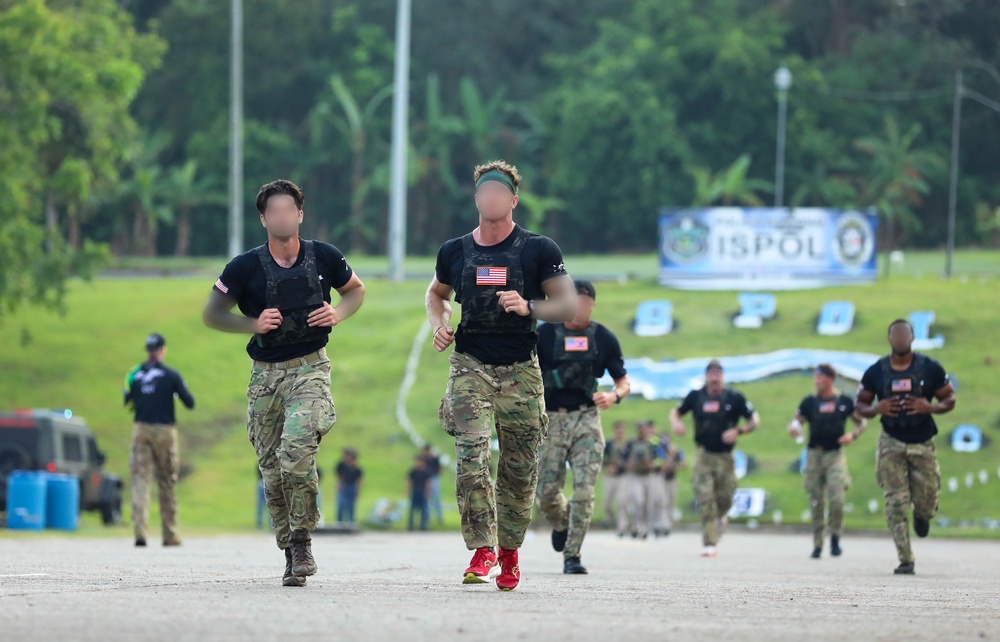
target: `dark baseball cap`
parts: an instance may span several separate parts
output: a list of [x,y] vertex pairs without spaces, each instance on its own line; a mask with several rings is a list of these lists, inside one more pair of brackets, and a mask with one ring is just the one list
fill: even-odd
[[717,359],[713,359],[706,365],[706,372],[713,370],[724,371],[721,362]]
[[152,351],[157,350],[165,346],[166,342],[164,337],[157,333],[152,333],[145,339],[145,346],[147,351]]
[[596,300],[596,290],[593,284],[589,280],[577,279],[574,282],[577,294],[588,296]]

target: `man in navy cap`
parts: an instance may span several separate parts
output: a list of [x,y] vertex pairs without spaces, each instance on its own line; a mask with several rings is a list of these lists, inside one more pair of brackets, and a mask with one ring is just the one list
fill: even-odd
[[135,420],[129,462],[132,487],[132,514],[136,546],[145,548],[151,482],[154,475],[158,486],[163,540],[163,546],[175,546],[181,543],[177,533],[177,510],[175,488],[178,477],[179,461],[174,401],[177,396],[187,408],[194,409],[195,401],[178,372],[165,364],[166,342],[162,335],[154,333],[148,336],[145,343],[147,360],[127,373],[124,389],[124,404],[133,408]]

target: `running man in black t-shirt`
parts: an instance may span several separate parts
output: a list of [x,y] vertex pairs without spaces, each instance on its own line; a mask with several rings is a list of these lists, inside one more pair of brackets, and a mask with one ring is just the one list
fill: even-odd
[[885,495],[885,516],[896,547],[900,564],[894,574],[915,574],[914,558],[910,542],[908,518],[909,508],[913,507],[914,530],[920,538],[929,535],[930,519],[937,513],[940,490],[940,472],[933,438],[938,432],[932,415],[950,412],[955,406],[955,392],[943,367],[936,360],[912,351],[913,329],[908,320],[898,319],[889,326],[887,338],[893,351],[864,372],[856,401],[859,415],[869,419],[881,414],[882,431],[877,447],[876,470],[877,480]]
[[[225,332],[253,334],[246,350],[253,360],[248,392],[248,434],[258,459],[278,547],[285,552],[284,586],[305,586],[307,576],[315,574],[317,568],[311,552],[311,531],[317,527],[320,516],[318,501],[319,486],[315,460],[320,439],[332,429],[336,416],[330,389],[330,364],[325,348],[332,328],[351,316],[362,304],[365,288],[337,247],[316,241],[301,240],[298,233],[303,218],[301,189],[290,181],[278,180],[262,186],[255,200],[262,226],[267,230],[268,242],[230,261],[214,285],[203,315],[206,325]],[[337,306],[331,306],[331,288],[341,295]],[[230,312],[237,305],[241,315]]]
[[[599,411],[606,410],[629,394],[630,387],[618,339],[607,328],[591,319],[596,299],[596,291],[591,281],[577,280],[575,284],[578,302],[576,317],[569,323],[544,325],[539,329],[538,353],[545,389],[545,403],[549,419],[548,433],[539,451],[539,483],[540,509],[553,528],[552,543],[555,550],[563,553],[565,574],[587,574],[580,560],[580,550],[592,517],[596,484],[604,456],[605,441]],[[615,382],[611,392],[598,391],[597,381],[607,371]],[[569,501],[563,494],[568,463],[572,471],[573,495]]]
[[[814,383],[817,393],[803,399],[788,427],[789,434],[796,439],[801,437],[803,424],[809,424],[809,436],[804,474],[805,487],[810,499],[814,544],[811,558],[820,559],[823,544],[825,521],[825,504],[829,502],[828,524],[831,542],[831,555],[841,556],[840,540],[844,514],[845,495],[850,482],[846,458],[842,447],[850,444],[862,434],[867,422],[856,413],[853,399],[835,388],[837,373],[831,364],[821,364],[814,370]],[[846,432],[846,422],[850,417],[858,427],[852,432]]]
[[722,364],[714,359],[706,367],[704,388],[692,391],[669,415],[675,435],[682,436],[687,430],[680,417],[691,411],[694,416],[697,455],[692,474],[692,481],[701,517],[703,540],[702,557],[715,557],[719,537],[727,522],[727,514],[732,505],[738,482],[732,452],[739,437],[755,430],[759,425],[760,419],[753,406],[741,393],[725,387]]
[[[448,384],[438,414],[444,430],[456,439],[457,463],[456,492],[466,547],[475,553],[462,581],[472,584],[493,580],[498,590],[516,590],[521,580],[517,554],[529,526],[538,478],[537,449],[547,430],[542,380],[536,353],[536,319],[558,324],[572,319],[576,313],[576,292],[564,266],[560,249],[551,239],[528,231],[513,223],[513,211],[518,203],[517,190],[521,180],[516,168],[500,160],[476,167],[474,174],[479,226],[468,235],[445,242],[438,253],[435,275],[426,294],[426,307],[436,351],[442,352],[455,342]],[[500,458],[495,486],[490,474],[491,447],[494,425],[498,431]],[[457,333],[450,325],[452,295],[463,307]],[[493,550],[499,544],[499,556]]]

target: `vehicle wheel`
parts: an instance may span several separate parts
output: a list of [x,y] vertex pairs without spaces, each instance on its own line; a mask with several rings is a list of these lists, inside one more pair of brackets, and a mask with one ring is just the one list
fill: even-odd
[[116,489],[111,496],[105,502],[101,507],[102,523],[107,526],[116,525],[120,523],[122,518],[121,511],[121,504],[122,502],[120,490]]

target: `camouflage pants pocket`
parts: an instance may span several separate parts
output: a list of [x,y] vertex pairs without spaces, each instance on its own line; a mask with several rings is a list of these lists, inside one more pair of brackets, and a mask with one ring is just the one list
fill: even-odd
[[453,411],[451,403],[452,389],[451,379],[449,379],[445,393],[440,403],[438,413],[439,424],[445,433],[453,437],[457,437],[457,432],[455,424]]

